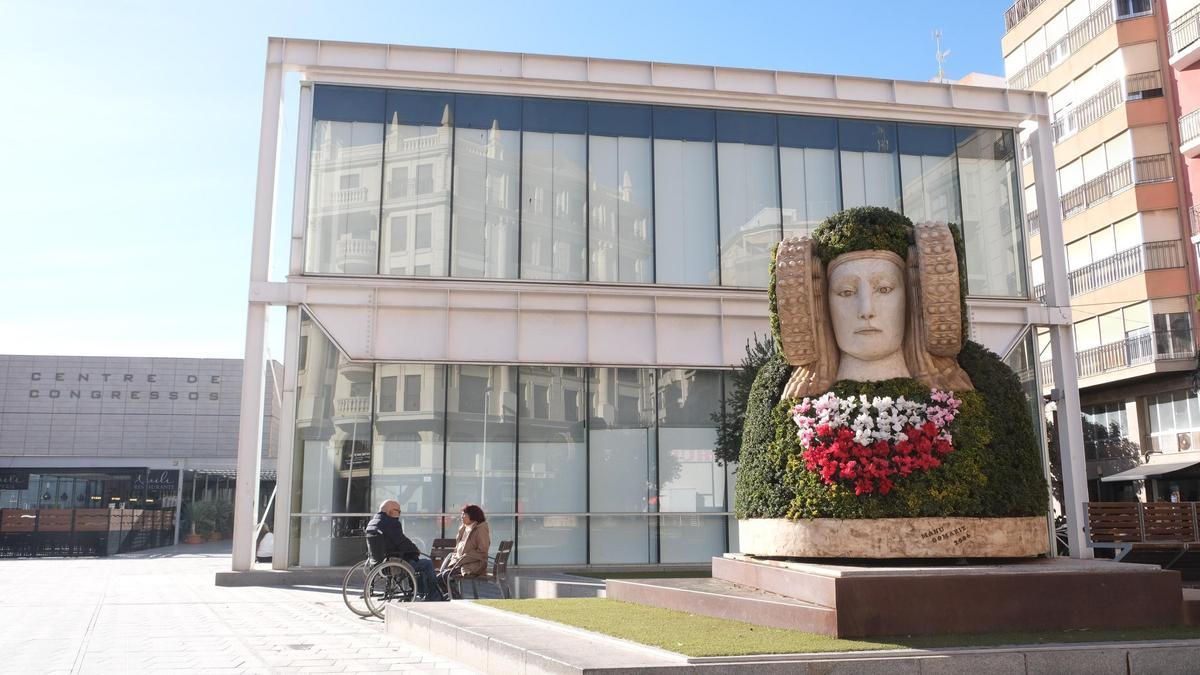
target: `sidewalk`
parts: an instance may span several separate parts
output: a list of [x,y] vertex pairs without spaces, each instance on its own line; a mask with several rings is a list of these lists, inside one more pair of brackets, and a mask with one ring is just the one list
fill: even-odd
[[183,545],[99,559],[52,559],[0,560],[0,673],[106,673],[129,672],[202,673],[393,672],[460,674],[474,672],[447,658],[435,657],[385,633],[382,621],[358,619],[344,607],[339,587],[215,587],[214,574],[231,566],[228,541],[194,546]]

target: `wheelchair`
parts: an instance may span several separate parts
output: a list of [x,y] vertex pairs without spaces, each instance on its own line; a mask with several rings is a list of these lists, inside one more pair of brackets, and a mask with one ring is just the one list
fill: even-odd
[[424,599],[424,595],[420,593],[416,570],[404,559],[387,556],[387,542],[382,535],[364,535],[367,546],[367,557],[352,567],[344,577],[342,590],[344,603],[355,614],[361,617],[373,616],[383,618],[384,608],[389,601],[412,602]]

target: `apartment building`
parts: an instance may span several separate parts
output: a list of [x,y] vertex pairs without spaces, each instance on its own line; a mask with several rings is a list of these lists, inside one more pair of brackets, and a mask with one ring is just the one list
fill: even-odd
[[[1200,499],[1200,401],[1194,388],[1195,356],[1196,230],[1191,203],[1187,159],[1181,155],[1180,129],[1193,129],[1191,154],[1200,155],[1200,117],[1184,115],[1200,106],[1200,89],[1186,87],[1186,67],[1200,58],[1196,0],[1124,0],[1022,0],[1007,9],[1002,45],[1009,88],[1038,90],[1050,95],[1053,146],[1062,233],[1066,256],[1091,499]],[[1035,296],[1044,297],[1042,218],[1033,199],[1027,197],[1025,218]],[[1038,335],[1043,386],[1053,383],[1047,334]],[[1023,147],[1022,183],[1028,196],[1036,189],[1030,150]],[[1180,15],[1168,24],[1167,15]]]

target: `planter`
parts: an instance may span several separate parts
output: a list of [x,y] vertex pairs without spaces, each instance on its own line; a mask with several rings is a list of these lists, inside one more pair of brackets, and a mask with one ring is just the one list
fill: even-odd
[[205,539],[201,535],[197,534],[187,534],[184,539],[184,543],[194,545],[204,543]]
[[1010,558],[1039,556],[1049,550],[1049,542],[1046,517],[984,518],[948,517],[863,519],[819,519],[792,521],[785,519],[747,519],[738,521],[740,552],[751,555],[770,557],[887,559],[918,558]]
[[207,539],[210,542],[214,542],[219,541],[223,538],[220,532],[214,532],[209,535]]

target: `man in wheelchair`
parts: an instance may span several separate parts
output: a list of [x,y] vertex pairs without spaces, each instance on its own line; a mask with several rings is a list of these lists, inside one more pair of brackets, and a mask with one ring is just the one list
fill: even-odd
[[443,599],[443,595],[435,577],[432,561],[428,558],[421,557],[420,550],[404,533],[399,517],[401,513],[400,504],[394,500],[386,500],[380,504],[378,513],[374,515],[365,530],[371,555],[375,563],[382,562],[385,557],[401,557],[416,571],[419,586],[418,590],[427,601],[439,601]]

